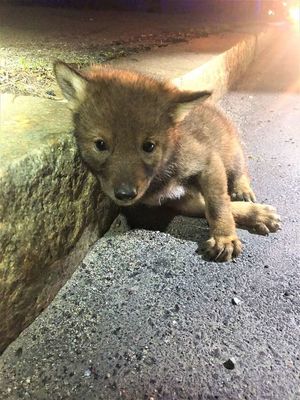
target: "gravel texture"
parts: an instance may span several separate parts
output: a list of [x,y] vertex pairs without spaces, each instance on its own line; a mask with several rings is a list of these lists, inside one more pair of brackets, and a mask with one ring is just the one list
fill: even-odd
[[[284,280],[276,267],[278,253],[269,258],[269,267],[265,267],[265,251],[267,247],[276,247],[272,238],[258,241],[255,252],[248,251],[235,263],[217,264],[204,262],[195,252],[197,245],[193,242],[177,239],[167,234],[145,231],[135,231],[99,240],[80,267],[45,312],[10,346],[1,359],[0,399],[151,399],[239,399],[254,398],[291,399],[298,389],[300,361],[299,356],[299,287],[296,283],[296,261],[289,267]],[[244,302],[238,307],[232,305],[231,298],[236,295],[243,296]],[[184,222],[176,221],[183,228],[180,236],[184,237],[185,227]],[[206,233],[206,227],[199,223],[199,229]]]

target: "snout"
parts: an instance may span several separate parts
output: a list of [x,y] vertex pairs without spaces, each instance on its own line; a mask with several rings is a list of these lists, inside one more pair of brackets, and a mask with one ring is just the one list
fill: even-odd
[[151,181],[149,180],[140,180],[136,179],[116,181],[103,179],[103,176],[98,176],[103,192],[111,198],[117,205],[126,207],[135,204],[143,197],[149,186]]
[[138,192],[136,187],[130,185],[125,183],[122,183],[122,184],[115,188],[114,191],[114,195],[117,200],[123,201],[125,202],[133,200],[137,197]]

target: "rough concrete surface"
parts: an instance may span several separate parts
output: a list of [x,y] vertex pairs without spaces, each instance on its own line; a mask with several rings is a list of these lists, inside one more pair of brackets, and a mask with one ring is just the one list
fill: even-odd
[[[81,164],[72,137],[70,115],[64,103],[30,97],[1,95],[0,154],[1,159],[0,174],[0,222],[1,253],[0,258],[0,317],[6,321],[0,328],[0,352],[18,335],[49,302],[73,271],[89,245],[107,229],[115,212],[99,192],[98,186]],[[271,27],[259,32],[239,34],[229,33],[195,40],[189,43],[175,45],[141,55],[137,61],[130,59],[115,65],[132,69],[137,66],[143,72],[161,74],[164,78],[173,79],[181,88],[214,90],[214,100],[218,99],[249,65],[262,45],[267,43],[275,34]]]
[[[219,265],[205,262],[195,253],[196,243],[176,239],[167,234],[137,231],[100,240],[47,310],[9,348],[2,357],[0,385],[3,399],[152,399],[290,399],[295,398],[299,380],[299,304],[296,259],[280,270],[275,269],[281,252],[274,238],[250,240],[248,234],[241,235],[249,247],[236,263]],[[193,234],[203,240],[207,235],[207,229],[198,223]],[[185,234],[184,221],[179,221],[176,231],[183,239]],[[242,301],[235,306],[231,300],[237,297]]]
[[300,397],[300,325],[299,222],[299,124],[300,96],[299,78],[300,54],[294,51],[299,47],[299,35],[283,31],[280,40],[260,57],[241,82],[222,101],[222,105],[232,116],[240,128],[248,155],[253,184],[259,200],[276,205],[283,219],[283,231],[268,237],[259,237],[244,231],[238,231],[245,247],[243,254],[235,262],[220,264],[204,262],[196,253],[197,243],[207,239],[208,230],[205,222],[180,217],[171,224],[168,234],[141,230],[122,233],[123,225],[115,224],[115,231],[98,241],[79,268],[48,308],[4,353],[0,360],[0,398],[9,400],[22,399],[70,399],[75,400],[106,399],[162,399],[295,400]]
[[82,165],[75,147],[71,129],[70,115],[65,105],[42,99],[1,95],[0,100],[1,104],[0,117],[0,259],[0,320],[4,322],[0,326],[0,352],[16,337],[51,300],[82,259],[90,245],[108,228],[115,214],[107,201],[100,192],[98,185]]

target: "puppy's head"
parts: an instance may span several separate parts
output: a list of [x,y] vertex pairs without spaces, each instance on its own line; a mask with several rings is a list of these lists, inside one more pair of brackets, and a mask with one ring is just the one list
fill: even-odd
[[177,138],[175,126],[178,121],[182,119],[193,102],[206,99],[211,93],[205,91],[199,92],[179,91],[175,86],[137,73],[96,66],[84,72],[78,72],[63,62],[57,61],[54,66],[57,81],[73,113],[75,129],[75,134],[81,157],[91,171],[99,180],[103,191],[118,204],[124,206],[133,204],[143,197],[153,179],[167,164],[173,154]]

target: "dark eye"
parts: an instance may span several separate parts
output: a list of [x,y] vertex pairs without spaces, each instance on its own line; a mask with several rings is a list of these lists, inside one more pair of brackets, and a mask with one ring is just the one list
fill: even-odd
[[104,151],[108,150],[108,148],[106,144],[103,140],[100,139],[96,141],[95,144],[96,148],[100,151]]
[[148,152],[146,153],[150,153],[154,151],[156,145],[154,145],[156,144],[150,141],[145,141],[147,142],[144,142],[142,147],[143,151]]

